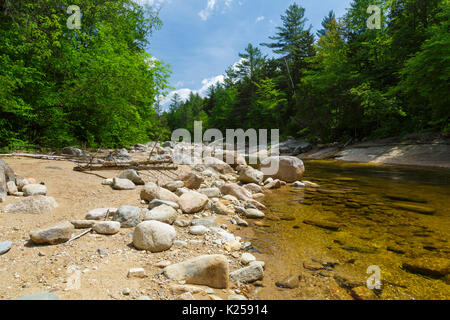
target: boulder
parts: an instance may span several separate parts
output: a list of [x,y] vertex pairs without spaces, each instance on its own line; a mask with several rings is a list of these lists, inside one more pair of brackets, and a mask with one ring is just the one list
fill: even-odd
[[169,224],[173,224],[177,217],[177,211],[172,207],[164,204],[159,206],[158,206],[149,211],[146,212],[144,219],[146,221],[154,220]]
[[179,188],[183,188],[185,185],[186,184],[182,181],[173,181],[164,185],[164,188],[170,190],[168,191],[174,192]]
[[305,170],[303,162],[298,158],[290,156],[271,156],[261,161],[260,170],[264,173],[264,177],[266,178],[270,177],[274,179],[277,179],[291,183],[302,179]]
[[212,212],[219,215],[230,215],[234,214],[234,210],[228,208],[224,203],[220,201],[215,201],[217,202],[213,202],[211,206],[211,212]]
[[13,195],[17,193],[18,191],[18,189],[14,181],[8,181],[6,184],[6,189],[8,194]]
[[144,181],[137,171],[132,169],[127,169],[120,174],[118,178],[123,179],[127,179],[131,181],[136,185],[144,185],[145,183]]
[[264,177],[264,173],[249,166],[242,169],[239,174],[239,181],[245,184],[249,183],[260,184]]
[[23,192],[25,197],[39,195],[43,195],[44,197],[47,193],[47,189],[45,185],[37,184],[29,184],[25,186],[22,189]]
[[112,219],[114,221],[116,221],[120,223],[121,227],[126,228],[131,228],[136,226],[140,223],[141,217],[141,209],[137,207],[131,206],[129,206],[125,205],[127,206],[122,206],[117,210]]
[[98,233],[101,234],[108,235],[112,235],[117,233],[120,231],[121,223],[116,221],[98,221],[100,222],[96,222],[93,226],[93,230]]
[[83,229],[92,228],[96,221],[94,220],[74,220],[70,222],[74,225],[75,229]]
[[112,188],[116,190],[133,190],[137,187],[136,186],[132,181],[128,179],[114,178],[113,181]]
[[189,189],[198,189],[203,182],[203,178],[200,176],[192,172],[187,172],[179,179],[184,182],[184,187],[185,187]]
[[31,241],[37,244],[57,244],[62,243],[67,241],[71,238],[74,231],[74,227],[71,223],[66,221],[58,224],[54,226],[42,229],[39,229],[31,231],[30,234]]
[[108,214],[108,217],[114,215],[117,210],[116,208],[98,208],[89,211],[85,218],[87,220],[104,220]]
[[264,272],[262,266],[257,264],[254,264],[247,267],[242,268],[230,273],[230,280],[234,282],[247,283],[256,282],[254,281],[262,280]]
[[87,155],[85,152],[78,148],[72,147],[66,147],[62,149],[62,154],[74,156],[78,157],[82,157]]
[[158,186],[154,183],[150,182],[145,185],[145,186],[143,190],[141,191],[140,196],[142,200],[146,200],[150,202],[155,199],[166,201],[170,201],[173,202],[178,203],[179,199],[177,195],[166,189]]
[[205,195],[209,198],[219,198],[221,195],[220,189],[216,187],[211,187],[213,188],[202,188],[198,190],[198,192]]
[[247,190],[253,193],[264,193],[262,187],[254,183],[250,183],[243,186],[246,190]]
[[228,259],[222,255],[204,255],[183,262],[166,267],[163,272],[167,278],[177,281],[184,281],[188,284],[192,284],[203,285],[219,289],[228,289],[229,273]]
[[160,199],[155,199],[151,201],[148,208],[151,210],[157,207],[162,205],[166,205],[171,207],[177,210],[179,209],[179,205],[177,203],[169,201],[159,200]]
[[167,224],[157,221],[144,221],[137,226],[134,231],[133,236],[133,244],[137,249],[146,250],[153,252],[161,252],[170,249],[176,236],[176,232],[174,228]]
[[255,219],[260,219],[265,217],[265,214],[259,210],[257,209],[255,209],[249,208],[245,210],[245,214],[246,218]]
[[191,214],[201,211],[207,205],[208,201],[208,197],[203,194],[194,191],[190,191],[182,195],[179,199],[179,204],[181,209],[184,213]]
[[223,161],[217,158],[211,157],[206,157],[204,158],[203,159],[203,164],[207,167],[211,168],[220,173],[224,174],[233,173],[233,169],[230,165]]
[[58,207],[58,205],[54,198],[40,195],[38,196],[33,196],[22,199],[15,201],[4,207],[4,211],[7,213],[17,213],[38,214],[42,214],[51,212],[54,208]]
[[235,183],[228,183],[226,184],[220,188],[220,191],[225,195],[231,195],[235,197],[240,200],[246,201],[252,198],[252,194],[249,191]]

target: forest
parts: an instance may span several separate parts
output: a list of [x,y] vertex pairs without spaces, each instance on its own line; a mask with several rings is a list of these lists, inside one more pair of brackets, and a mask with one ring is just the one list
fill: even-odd
[[[204,128],[217,128],[223,130],[227,128],[279,128],[282,136],[292,136],[315,142],[355,141],[366,138],[376,138],[430,131],[445,133],[449,131],[449,112],[450,38],[449,34],[450,8],[449,1],[433,0],[392,0],[386,1],[354,0],[344,16],[338,18],[332,10],[323,20],[321,28],[315,35],[308,24],[307,11],[297,3],[292,4],[281,16],[283,24],[277,27],[277,31],[266,43],[250,44],[239,53],[240,61],[226,70],[225,82],[210,88],[208,96],[204,98],[192,93],[187,101],[181,101],[177,95],[173,97],[169,110],[161,116],[170,129],[185,128],[192,130],[193,120],[202,120]],[[381,10],[381,29],[368,29],[367,22],[370,16],[367,12],[369,5],[377,5]],[[275,57],[269,58],[261,53],[261,46],[272,48]]]
[[[173,129],[184,128],[192,130],[194,120],[203,120],[203,128],[233,129],[238,128],[279,128],[282,137],[291,136],[318,143],[364,139],[431,131],[447,134],[450,130],[449,119],[450,0],[354,0],[343,17],[337,17],[332,10],[323,20],[321,28],[316,33],[308,22],[308,14],[298,0],[281,13],[282,23],[264,44],[248,44],[237,57],[240,61],[227,69],[224,83],[211,86],[206,97],[193,94],[184,102],[175,94],[168,110],[161,110],[160,99],[170,88],[170,67],[147,52],[151,45],[151,35],[164,24],[151,7],[143,7],[130,0],[30,0],[24,1],[0,0],[0,132],[0,150],[56,148],[72,145],[88,148],[109,147],[124,147],[153,140],[168,140]],[[83,23],[79,29],[70,29],[66,26],[68,5],[77,5],[83,8]],[[367,10],[371,4],[381,8],[381,28],[368,28],[367,21],[371,15]],[[262,47],[271,48],[273,57],[262,54]]]

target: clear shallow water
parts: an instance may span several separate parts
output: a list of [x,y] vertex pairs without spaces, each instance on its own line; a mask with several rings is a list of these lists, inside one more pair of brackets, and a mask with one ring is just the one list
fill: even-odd
[[[372,265],[380,266],[383,289],[376,291],[378,299],[450,299],[450,286],[445,276],[432,276],[406,270],[404,263],[415,263],[426,258],[430,270],[442,269],[442,265],[449,265],[450,251],[450,170],[392,166],[381,166],[325,161],[307,161],[304,180],[314,181],[322,186],[318,189],[301,189],[288,186],[268,193],[263,201],[268,208],[262,227],[256,227],[251,243],[267,256],[269,281],[275,280],[288,274],[302,274],[304,281],[300,281],[300,288],[293,290],[270,289],[273,283],[263,290],[266,295],[262,298],[311,299],[338,299],[332,292],[334,283],[350,292],[351,287],[365,285],[367,278],[367,268]],[[320,268],[320,263],[332,262],[333,268]],[[304,223],[305,219],[321,223],[323,227]],[[331,226],[339,226],[338,232],[326,228]],[[318,286],[311,290],[311,284]]]

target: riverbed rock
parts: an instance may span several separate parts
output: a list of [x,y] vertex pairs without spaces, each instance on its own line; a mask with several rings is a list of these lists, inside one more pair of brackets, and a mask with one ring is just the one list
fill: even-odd
[[93,209],[89,211],[85,218],[87,220],[104,220],[108,214],[108,216],[113,216],[117,210],[116,208],[96,208],[98,209]]
[[265,185],[264,184],[264,189],[268,190],[273,189],[277,189],[281,188],[282,184],[282,182],[278,179],[276,179],[270,182]]
[[16,213],[37,214],[41,214],[50,213],[54,208],[58,207],[58,205],[54,198],[39,195],[37,196],[32,196],[22,199],[15,201],[4,207],[4,211],[7,213]]
[[228,183],[226,184],[220,188],[220,191],[225,195],[231,195],[235,197],[240,200],[246,201],[252,198],[252,194],[249,191],[235,183]]
[[128,179],[114,178],[112,188],[116,190],[132,190],[136,189],[136,185],[130,180]]
[[34,230],[30,232],[31,241],[37,244],[57,244],[62,243],[68,241],[71,237],[74,231],[74,226],[70,222],[66,221],[58,224],[54,226],[46,228]]
[[290,186],[297,188],[303,188],[307,186],[302,182],[300,181],[297,181],[291,184],[293,185]]
[[257,170],[252,167],[248,166],[241,170],[239,174],[239,181],[244,184],[249,183],[259,184],[263,181],[264,175],[262,171]]
[[189,292],[192,294],[196,294],[202,292],[203,290],[202,288],[197,286],[191,285],[184,285],[176,284],[172,284],[169,286],[169,290],[170,290],[172,294],[177,295],[183,294],[184,293]]
[[351,296],[357,300],[378,300],[378,298],[375,293],[371,290],[366,287],[368,286],[357,286],[359,287],[352,288],[350,292]]
[[133,244],[137,249],[146,250],[153,252],[160,252],[165,251],[171,248],[174,240],[176,236],[176,232],[174,228],[167,224],[157,221],[144,221],[137,226],[134,231],[133,236]]
[[173,224],[177,217],[177,212],[173,207],[163,204],[151,210],[146,212],[144,219],[144,221],[154,220],[169,224]]
[[246,283],[250,283],[258,280],[262,280],[263,278],[264,272],[263,268],[259,265],[250,265],[250,266],[239,269],[230,273],[230,280],[234,282]]
[[177,181],[172,181],[165,184],[164,187],[165,188],[170,191],[173,192],[175,192],[177,189],[185,187],[185,183],[183,181],[179,180]]
[[193,235],[203,235],[211,231],[207,227],[200,225],[194,225],[196,226],[191,226],[189,229],[189,233]]
[[18,189],[14,181],[8,181],[6,184],[6,190],[9,195],[13,195],[18,192]]
[[218,228],[219,226],[217,223],[210,219],[194,219],[189,223],[193,226],[203,226],[207,228]]
[[247,190],[253,193],[264,193],[263,188],[259,185],[254,183],[250,183],[243,186],[246,190]]
[[140,223],[141,217],[141,209],[137,207],[125,205],[126,206],[121,206],[116,212],[113,217],[112,220],[120,223],[122,228],[131,228],[136,226]]
[[216,187],[211,187],[213,188],[202,188],[198,190],[198,192],[205,195],[209,198],[219,198],[221,195],[220,189]]
[[437,211],[433,208],[417,205],[404,203],[393,203],[392,206],[393,208],[400,209],[417,213],[428,215],[432,215]]
[[184,281],[188,284],[206,285],[213,288],[222,289],[228,289],[229,273],[228,259],[222,255],[203,255],[180,263],[169,266],[164,269],[164,273],[167,278],[177,281]]
[[211,212],[212,212],[219,215],[230,215],[234,214],[234,210],[228,208],[225,204],[220,201],[216,201],[211,204]]
[[258,209],[254,209],[250,208],[245,210],[245,214],[246,218],[253,219],[261,219],[265,217],[265,214],[259,210]]
[[305,170],[303,162],[299,158],[288,156],[271,156],[261,161],[260,169],[264,174],[264,178],[270,177],[274,179],[278,179],[286,182],[291,183],[302,179]]
[[94,220],[74,220],[70,222],[74,225],[75,229],[83,229],[92,228],[96,221]]
[[304,220],[303,223],[310,225],[316,226],[321,228],[333,231],[338,231],[340,227],[340,225],[336,223],[328,221],[313,220],[309,219],[310,220]]
[[179,204],[182,211],[187,214],[192,214],[200,211],[204,209],[208,202],[208,197],[203,194],[194,191],[190,191],[190,192],[183,194],[179,199]]
[[248,265],[252,262],[257,260],[256,259],[252,254],[248,253],[243,253],[240,259],[240,262],[244,265]]
[[298,288],[300,281],[299,281],[301,277],[297,275],[290,275],[280,280],[275,283],[276,286],[280,288],[293,289]]
[[165,201],[169,201],[173,202],[178,203],[179,199],[177,195],[166,189],[158,186],[154,183],[150,182],[145,185],[145,186],[143,190],[141,191],[140,196],[142,200],[146,200],[150,202],[155,199],[157,199]]
[[28,185],[29,183],[28,179],[18,176],[17,175],[15,181],[18,191],[22,191],[24,186]]
[[11,241],[0,241],[0,255],[2,255],[8,252],[11,248],[13,244]]
[[144,181],[137,171],[132,169],[127,169],[120,174],[118,178],[122,179],[126,179],[131,181],[136,185],[144,185],[145,183]]
[[174,202],[161,200],[157,199],[155,199],[151,201],[148,208],[151,210],[157,207],[162,205],[166,205],[171,207],[178,211],[179,207],[178,203]]
[[427,257],[423,257],[412,260],[403,263],[402,266],[403,269],[412,273],[420,274],[425,276],[438,277],[443,277],[450,273],[450,263],[448,259]]
[[200,187],[203,182],[203,178],[199,175],[196,174],[192,172],[188,172],[181,176],[180,180],[183,181],[184,185],[184,187],[195,190],[200,188]]
[[119,232],[121,227],[121,223],[117,221],[98,221],[100,222],[96,222],[93,226],[93,230],[98,233],[101,234],[107,235],[111,235],[115,234]]
[[203,164],[207,167],[211,168],[220,173],[225,174],[233,173],[233,169],[230,165],[223,161],[217,158],[211,157],[204,157],[203,160]]
[[28,184],[22,188],[25,197],[39,195],[43,195],[44,197],[47,193],[47,189],[45,185],[37,184]]

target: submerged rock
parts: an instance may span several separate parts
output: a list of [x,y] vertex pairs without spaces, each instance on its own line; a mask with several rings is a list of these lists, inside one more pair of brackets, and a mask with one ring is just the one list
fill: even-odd
[[450,264],[449,259],[424,257],[402,263],[402,267],[403,269],[412,273],[415,273],[427,276],[436,277],[443,277],[450,273]]
[[321,228],[334,231],[338,231],[340,227],[340,225],[339,224],[327,221],[311,220],[304,220],[303,223],[310,225],[316,226]]
[[299,281],[301,277],[298,275],[291,275],[286,277],[281,280],[276,282],[275,285],[280,288],[293,289],[297,288],[299,285],[300,281]]
[[222,289],[228,288],[229,270],[227,257],[220,255],[203,255],[180,263],[169,266],[164,269],[164,273],[168,279],[179,281],[184,281],[188,284],[206,285],[213,288]]
[[405,210],[428,215],[433,215],[436,211],[435,209],[428,207],[421,206],[417,205],[402,203],[393,203],[392,206],[393,208]]

